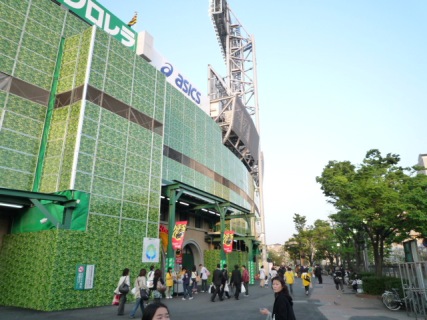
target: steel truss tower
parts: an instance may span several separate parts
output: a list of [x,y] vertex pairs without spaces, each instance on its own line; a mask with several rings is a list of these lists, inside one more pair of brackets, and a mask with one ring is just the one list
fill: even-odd
[[210,0],[210,14],[227,69],[227,75],[223,78],[210,66],[208,67],[210,111],[211,116],[219,125],[222,129],[223,135],[223,144],[229,148],[245,165],[254,178],[259,198],[259,205],[258,212],[261,222],[261,240],[264,247],[262,259],[265,265],[267,260],[266,249],[265,228],[263,202],[263,157],[260,147],[260,131],[258,103],[255,44],[253,36],[248,33],[229,7],[226,0]]

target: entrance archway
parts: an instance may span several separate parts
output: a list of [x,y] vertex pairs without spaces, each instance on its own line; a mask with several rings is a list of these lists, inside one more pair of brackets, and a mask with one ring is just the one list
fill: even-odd
[[196,269],[200,263],[203,263],[203,256],[202,251],[199,245],[195,241],[191,240],[190,240],[186,242],[185,241],[182,252],[182,266],[187,268],[190,270],[196,265]]

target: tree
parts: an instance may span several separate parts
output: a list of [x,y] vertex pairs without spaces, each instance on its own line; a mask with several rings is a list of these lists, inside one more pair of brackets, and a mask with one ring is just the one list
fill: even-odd
[[349,229],[353,228],[366,233],[372,246],[375,265],[377,275],[381,275],[386,245],[395,242],[401,241],[406,238],[409,231],[414,230],[427,235],[427,217],[426,213],[427,203],[427,176],[415,175],[418,168],[403,168],[398,165],[400,159],[399,155],[389,153],[384,158],[379,151],[374,149],[367,152],[362,164],[357,167],[347,161],[342,162],[330,161],[324,169],[320,177],[316,177],[316,181],[321,184],[321,188],[328,201],[338,209],[339,213],[331,217]]

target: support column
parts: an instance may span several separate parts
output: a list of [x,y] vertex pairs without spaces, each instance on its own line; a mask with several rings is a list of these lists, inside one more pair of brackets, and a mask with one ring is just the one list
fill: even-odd
[[165,267],[165,274],[169,267],[175,270],[175,252],[172,246],[172,236],[176,220],[176,202],[180,197],[182,195],[182,191],[179,191],[178,186],[171,186],[166,189],[166,195],[169,199],[168,218],[168,243],[166,260]]
[[225,216],[226,208],[218,205],[218,202],[217,204],[217,208],[220,214],[220,242],[221,246],[220,253],[220,264],[222,268],[227,262],[226,259],[226,254],[223,247],[224,234],[225,228]]

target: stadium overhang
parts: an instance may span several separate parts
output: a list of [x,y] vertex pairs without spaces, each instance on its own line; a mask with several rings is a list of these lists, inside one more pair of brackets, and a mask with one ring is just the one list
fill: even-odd
[[[77,207],[80,200],[70,199],[64,195],[42,193],[11,189],[4,188],[0,188],[0,216],[14,216],[20,214],[30,207],[36,207],[45,215],[46,219],[56,226],[61,229],[70,229],[71,225],[72,215],[73,210]],[[60,205],[64,207],[63,221],[58,221],[48,210],[45,205],[50,203]]]

